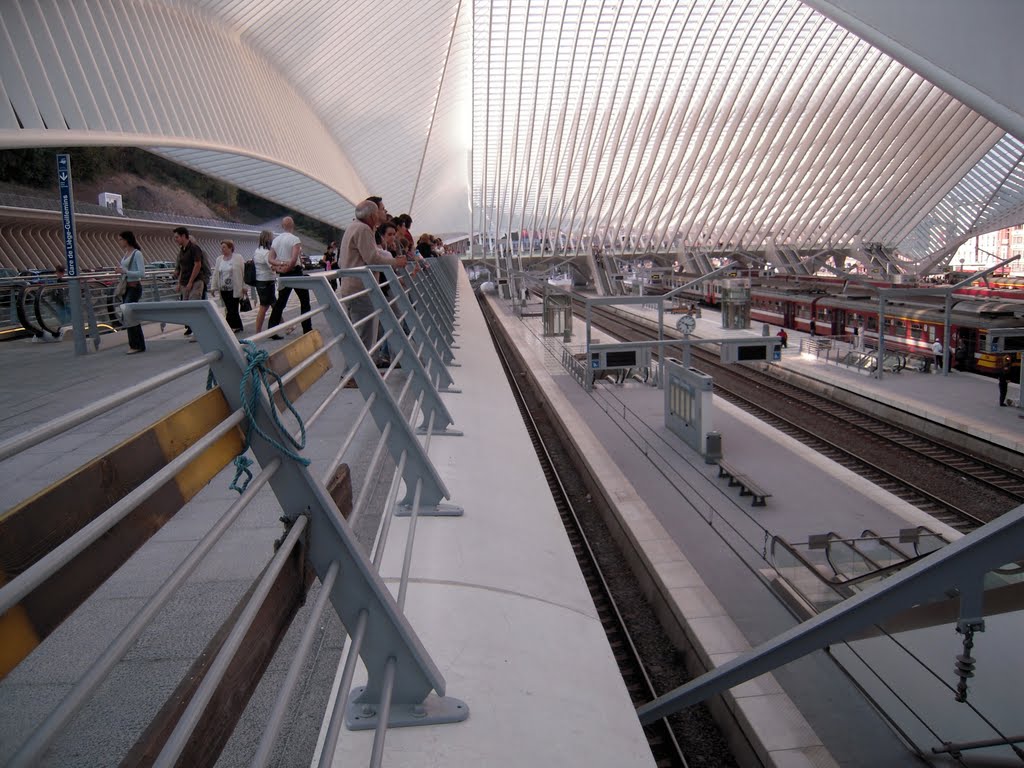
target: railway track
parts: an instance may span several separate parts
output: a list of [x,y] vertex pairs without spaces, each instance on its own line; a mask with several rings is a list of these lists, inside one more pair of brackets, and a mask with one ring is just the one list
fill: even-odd
[[[640,590],[628,568],[593,506],[586,485],[561,442],[543,404],[529,387],[524,385],[525,371],[495,328],[485,306],[484,311],[497,349],[585,580],[633,703],[638,706],[683,682],[683,664],[640,594]],[[704,707],[695,707],[644,728],[657,766],[689,766],[687,756],[697,764],[728,766],[736,764],[723,738]],[[651,612],[635,636],[630,627],[639,623],[637,612]],[[657,669],[662,677],[673,675],[658,686],[649,669]],[[652,657],[652,646],[670,658]],[[621,585],[625,577],[632,583],[625,588]]]
[[[968,532],[1024,502],[1024,475],[1010,467],[1003,466],[916,431],[830,399],[746,365],[725,365],[714,355],[694,347],[691,354],[705,372],[715,377],[715,393],[957,530]],[[646,323],[600,307],[592,307],[593,323],[625,340],[656,340],[657,333]],[[673,344],[670,354],[676,355],[682,347]]]

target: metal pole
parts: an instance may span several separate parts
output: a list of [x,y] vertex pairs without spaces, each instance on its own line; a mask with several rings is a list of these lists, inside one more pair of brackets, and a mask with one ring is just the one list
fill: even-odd
[[949,354],[950,344],[950,328],[952,301],[952,289],[946,291],[945,296],[944,323],[943,357],[942,364],[943,374],[948,376],[950,356]]
[[884,344],[885,306],[885,294],[880,291],[879,294],[878,334],[878,362],[876,370],[876,379],[881,380],[883,376]]

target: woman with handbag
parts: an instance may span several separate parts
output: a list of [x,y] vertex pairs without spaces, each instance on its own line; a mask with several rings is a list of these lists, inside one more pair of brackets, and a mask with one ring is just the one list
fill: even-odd
[[[142,280],[145,270],[145,263],[136,238],[132,231],[123,231],[118,236],[118,241],[124,251],[124,255],[117,270],[122,275],[121,279],[124,283],[124,290],[122,298],[122,305],[139,301],[142,295]],[[137,324],[126,328],[130,347],[126,354],[134,354],[146,351],[145,340],[141,325]]]
[[235,253],[233,240],[223,240],[221,244],[221,258],[217,259],[212,278],[212,289],[215,295],[219,295],[225,309],[225,318],[230,328],[237,334],[244,330],[243,323],[239,314],[240,302],[247,293],[243,278],[244,270],[244,260],[240,254]]

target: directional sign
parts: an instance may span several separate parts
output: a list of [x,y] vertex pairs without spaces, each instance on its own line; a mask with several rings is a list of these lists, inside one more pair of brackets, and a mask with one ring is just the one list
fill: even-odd
[[72,193],[71,162],[69,154],[58,154],[57,159],[59,188],[60,192],[60,205],[63,221],[63,237],[66,259],[67,277],[78,277],[74,216]]

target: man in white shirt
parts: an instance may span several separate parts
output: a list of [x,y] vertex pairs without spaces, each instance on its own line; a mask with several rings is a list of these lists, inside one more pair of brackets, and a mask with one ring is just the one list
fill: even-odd
[[943,344],[936,338],[932,344],[932,349],[934,357],[934,364],[937,372],[941,372],[944,370],[943,359]]
[[[303,275],[301,261],[302,249],[300,240],[294,233],[294,220],[290,217],[285,217],[282,221],[283,232],[275,237],[271,245],[268,261],[277,273],[282,276]],[[281,322],[284,310],[293,289],[285,286],[280,288],[268,322],[268,328],[273,328]],[[309,291],[305,289],[294,289],[299,299],[301,313],[308,313],[311,309]],[[302,321],[303,333],[312,332],[312,321],[308,318]],[[283,338],[276,335],[271,338]]]
[[[388,252],[377,248],[374,233],[376,226],[384,221],[383,207],[372,200],[365,200],[356,206],[354,220],[345,230],[339,251],[339,269],[350,269],[373,265],[390,265],[396,269],[404,269],[408,261],[404,256],[392,257]],[[361,296],[344,303],[351,321],[355,323],[374,312],[370,296]],[[375,319],[359,327],[360,337],[365,347],[369,350],[376,341],[379,322]],[[343,277],[340,283],[340,291],[343,298],[363,291],[363,281],[357,277]]]

